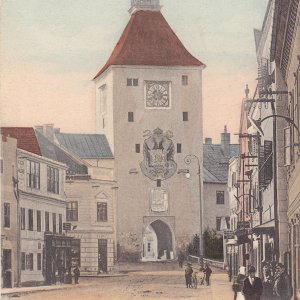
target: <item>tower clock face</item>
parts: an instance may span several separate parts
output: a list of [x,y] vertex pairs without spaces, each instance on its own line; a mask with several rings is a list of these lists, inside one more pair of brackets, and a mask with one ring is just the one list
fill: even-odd
[[153,108],[158,108],[169,107],[170,105],[170,91],[169,82],[153,81],[146,81],[146,107]]

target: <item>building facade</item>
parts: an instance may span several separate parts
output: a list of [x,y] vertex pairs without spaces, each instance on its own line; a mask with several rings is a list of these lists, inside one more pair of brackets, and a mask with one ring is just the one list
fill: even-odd
[[18,251],[19,237],[17,212],[18,210],[18,196],[15,189],[17,181],[17,160],[16,156],[17,148],[17,140],[10,137],[1,136],[2,140],[0,149],[1,153],[0,155],[1,159],[1,187],[0,185],[1,193],[1,267],[1,288],[7,288],[19,286],[20,279],[20,275],[18,271]]
[[[9,139],[9,137],[16,139],[17,143],[16,151],[10,153],[8,157],[15,155],[16,164],[13,178],[14,192],[18,206],[16,209],[16,219],[20,222],[12,221],[14,229],[17,233],[15,240],[18,245],[16,253],[17,259],[17,273],[19,277],[18,285],[24,286],[55,283],[61,270],[68,269],[71,261],[71,239],[64,236],[63,225],[66,219],[66,204],[64,191],[65,187],[66,165],[42,156],[41,150],[33,128],[9,127],[2,127],[1,132],[4,138]],[[8,181],[4,188],[9,188],[11,184]],[[3,156],[3,160],[7,159]]]
[[225,126],[224,131],[221,135],[221,144],[212,144],[212,140],[210,138],[206,138],[203,147],[203,166],[204,168],[203,185],[204,213],[205,211],[204,222],[204,228],[213,229],[219,234],[223,234],[225,227],[229,229],[230,212],[227,185],[229,160],[234,156],[239,155],[239,145],[231,144],[230,141],[230,134]]
[[79,265],[82,275],[87,274],[97,274],[112,271],[116,255],[116,219],[115,215],[116,211],[116,204],[117,186],[114,180],[114,160],[109,146],[105,136],[97,134],[80,134],[60,133],[59,129],[54,129],[53,124],[47,124],[36,127],[36,133],[43,156],[51,158],[66,164],[68,168],[66,174],[65,188],[66,202],[66,222],[69,227],[66,235],[72,238],[72,267]]
[[[118,186],[117,237],[118,258],[126,260],[161,260],[174,258],[178,249],[183,248],[190,242],[194,234],[199,234],[200,220],[200,203],[202,184],[199,179],[198,168],[202,163],[202,71],[205,65],[194,57],[185,49],[160,12],[161,7],[158,0],[142,1],[132,1],[130,20],[125,29],[109,60],[94,78],[96,89],[96,108],[97,132],[105,134],[111,147],[115,160],[115,176]],[[185,157],[191,153],[195,159],[189,166],[191,177],[188,181],[179,170],[186,169]]]
[[281,166],[285,166],[287,174],[285,183],[287,183],[288,206],[287,210],[288,222],[288,245],[286,248],[286,254],[283,260],[287,267],[291,277],[294,290],[294,299],[300,299],[300,251],[299,249],[300,235],[299,225],[300,217],[300,153],[299,149],[300,135],[299,129],[300,123],[300,32],[299,28],[300,12],[300,5],[298,0],[292,1],[280,1],[275,2],[274,15],[274,31],[271,50],[271,58],[274,62],[276,66],[275,71],[275,91],[283,93],[277,96],[280,100],[283,108],[280,112],[286,119],[281,118],[283,123],[283,129],[279,131],[279,135],[283,142],[284,153]]

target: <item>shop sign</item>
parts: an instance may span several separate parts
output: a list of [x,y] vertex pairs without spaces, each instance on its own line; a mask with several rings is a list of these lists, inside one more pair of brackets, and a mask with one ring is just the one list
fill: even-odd
[[70,231],[71,229],[71,223],[63,223],[63,230],[65,230]]
[[224,238],[227,239],[234,239],[235,237],[235,233],[232,231],[224,231]]
[[247,228],[251,228],[250,223],[249,221],[238,221],[237,223],[237,227],[238,229],[245,228],[245,229]]

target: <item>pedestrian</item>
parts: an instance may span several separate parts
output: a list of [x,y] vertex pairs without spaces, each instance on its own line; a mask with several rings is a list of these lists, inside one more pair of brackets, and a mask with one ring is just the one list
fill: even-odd
[[269,300],[273,299],[273,285],[274,281],[271,263],[266,261],[263,267],[263,295],[265,300]]
[[181,251],[180,250],[178,257],[179,268],[182,268],[183,267],[183,263],[185,259],[185,256],[183,252]]
[[243,266],[242,265],[239,269],[239,271],[238,275],[234,281],[233,284],[232,288],[234,292],[234,300],[237,300],[238,294],[240,294],[242,290],[243,286],[243,282],[246,277],[245,271],[245,267]]
[[203,271],[205,275],[205,277],[206,285],[209,286],[210,284],[210,277],[212,273],[211,267],[210,269],[208,262],[207,264],[206,262],[205,267]]
[[274,283],[274,289],[273,289],[275,296],[282,300],[289,300],[292,298],[293,294],[293,290],[290,278],[286,271],[286,269],[284,265],[280,263],[277,266],[276,270],[277,272],[275,276]]
[[262,280],[258,277],[255,276],[256,270],[254,266],[251,266],[248,271],[249,276],[244,279],[243,284],[242,292],[245,298],[245,300],[260,300],[263,290]]
[[192,286],[192,275],[193,271],[191,263],[188,262],[185,270],[185,274],[186,286],[187,288],[191,288]]
[[73,271],[75,284],[79,284],[80,271],[77,265],[76,266]]

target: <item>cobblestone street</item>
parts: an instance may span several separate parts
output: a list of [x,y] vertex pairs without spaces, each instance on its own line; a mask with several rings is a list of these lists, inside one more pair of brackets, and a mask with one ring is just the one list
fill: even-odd
[[[227,275],[223,270],[213,269],[212,282],[211,286],[200,286],[196,289],[186,288],[184,276],[184,269],[180,270],[158,271],[143,271],[131,272],[125,277],[91,278],[81,278],[78,286],[63,285],[61,289],[55,290],[31,292],[27,294],[18,294],[20,300],[36,300],[41,299],[45,300],[62,299],[82,300],[115,299],[174,299],[201,299],[205,300],[230,299],[234,298],[231,290],[231,286],[228,281]],[[17,295],[11,294],[2,297],[3,300]]]

